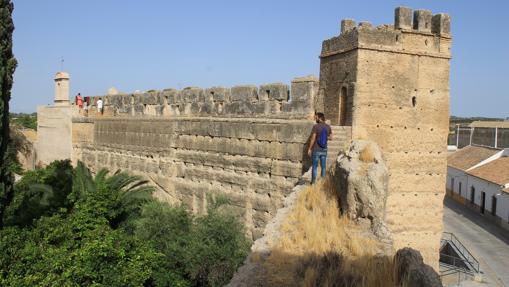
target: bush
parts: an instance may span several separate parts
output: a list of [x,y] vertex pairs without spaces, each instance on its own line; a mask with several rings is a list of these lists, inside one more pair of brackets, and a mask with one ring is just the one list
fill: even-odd
[[152,188],[139,178],[120,172],[109,175],[106,170],[99,171],[94,177],[81,162],[74,170],[68,161],[55,161],[46,168],[28,172],[15,187],[14,201],[8,206],[5,221],[9,225],[0,231],[0,249],[4,253],[0,257],[0,286],[211,286],[222,286],[228,281],[247,255],[249,244],[243,233],[243,227],[233,215],[213,204],[207,215],[196,217],[190,214],[182,207],[172,207],[165,203],[155,201],[150,195]]
[[244,234],[244,228],[234,215],[215,206],[209,209],[207,215],[196,217],[190,216],[183,207],[174,208],[164,203],[152,202],[144,207],[140,219],[136,221],[135,235],[141,239],[152,242],[153,246],[165,255],[164,262],[161,262],[161,271],[154,275],[159,286],[175,286],[179,282],[171,281],[178,277],[175,273],[188,280],[192,286],[223,286],[230,280],[238,266],[243,262],[249,250],[249,243]]

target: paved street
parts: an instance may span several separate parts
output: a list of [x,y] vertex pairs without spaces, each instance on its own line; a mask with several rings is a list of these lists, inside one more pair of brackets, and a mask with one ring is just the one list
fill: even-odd
[[490,283],[500,286],[505,286],[509,287],[509,239],[506,233],[501,228],[490,222],[478,214],[472,211],[448,198],[445,199],[444,219],[444,231],[452,232],[479,261],[481,265],[481,269],[485,272],[485,276]]

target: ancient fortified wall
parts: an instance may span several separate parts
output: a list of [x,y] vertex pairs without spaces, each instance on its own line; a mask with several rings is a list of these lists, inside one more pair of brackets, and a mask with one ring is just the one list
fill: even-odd
[[205,212],[209,196],[226,196],[245,218],[246,223],[254,238],[261,236],[264,226],[282,204],[284,198],[291,191],[306,168],[307,156],[304,149],[313,123],[314,103],[318,88],[318,80],[312,77],[294,79],[290,87],[284,84],[273,84],[258,86],[238,86],[230,88],[216,87],[207,89],[187,88],[179,91],[171,89],[141,94],[126,94],[106,96],[104,115],[98,115],[94,106],[90,111],[89,117],[74,117],[73,122],[73,137],[74,159],[79,159],[95,170],[105,167],[111,170],[122,169],[145,175],[159,187],[158,198],[172,202],[182,202],[197,212]]
[[[295,79],[289,87],[283,83],[258,86],[214,87],[209,89],[187,88],[179,91],[171,89],[137,94],[104,95],[105,111],[101,116],[92,105],[88,116],[73,114],[72,126],[72,156],[73,161],[81,160],[94,170],[105,167],[111,170],[122,169],[145,175],[158,187],[157,197],[172,202],[183,202],[196,212],[205,211],[209,197],[225,195],[242,215],[254,239],[260,237],[267,222],[275,213],[309,165],[305,152],[314,112],[323,110],[332,122],[335,140],[346,145],[353,139],[366,139],[378,143],[389,166],[390,175],[386,222],[393,236],[395,248],[410,246],[420,250],[428,264],[437,266],[439,245],[442,228],[442,202],[445,191],[446,151],[449,109],[450,18],[445,14],[432,15],[430,11],[396,8],[394,25],[375,26],[363,21],[357,27],[352,20],[342,20],[341,34],[323,42],[320,58],[320,79],[309,77]],[[329,158],[338,155],[330,149]]]

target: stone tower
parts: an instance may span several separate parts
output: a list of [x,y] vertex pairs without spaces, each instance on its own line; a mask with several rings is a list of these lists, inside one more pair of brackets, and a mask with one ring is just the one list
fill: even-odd
[[427,264],[438,268],[439,248],[442,226],[443,199],[445,192],[446,166],[446,151],[449,117],[449,64],[451,53],[450,17],[446,14],[433,14],[427,10],[413,10],[399,6],[395,11],[395,24],[374,27],[368,22],[361,22],[357,26],[353,20],[342,20],[340,35],[324,41],[322,45],[320,68],[320,97],[317,103],[324,102],[317,110],[322,109],[332,124],[352,126],[352,139],[371,139],[381,147],[390,168],[389,191],[386,208],[386,222],[392,234],[395,249],[409,246],[420,250]]
[[69,74],[65,72],[57,72],[54,79],[55,83],[55,92],[54,105],[57,106],[62,106],[69,105]]

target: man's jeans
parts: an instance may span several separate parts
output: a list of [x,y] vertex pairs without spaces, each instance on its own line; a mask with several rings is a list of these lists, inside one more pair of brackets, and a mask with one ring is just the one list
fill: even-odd
[[318,163],[318,161],[320,161],[321,171],[321,178],[325,177],[326,172],[326,168],[327,150],[325,149],[320,149],[322,150],[315,149],[312,153],[312,176],[311,183],[315,183],[316,182]]

